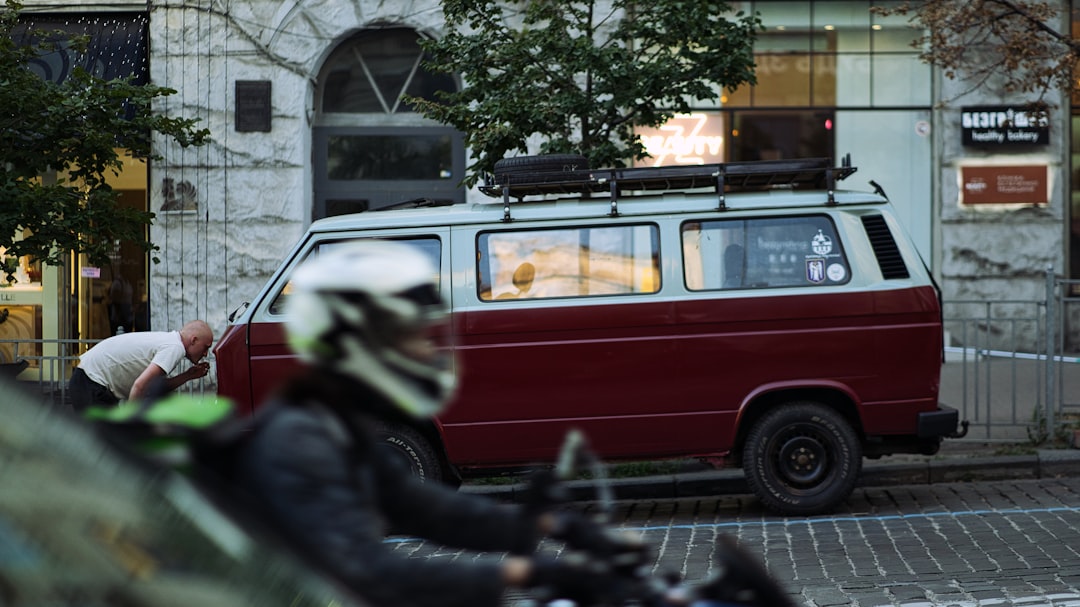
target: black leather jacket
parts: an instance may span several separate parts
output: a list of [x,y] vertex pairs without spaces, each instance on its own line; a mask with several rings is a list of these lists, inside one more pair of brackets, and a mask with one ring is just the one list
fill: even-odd
[[384,540],[388,529],[466,550],[530,554],[537,544],[536,518],[519,507],[500,504],[479,496],[463,494],[441,484],[421,482],[374,445],[373,422],[400,415],[385,400],[363,386],[342,377],[316,373],[292,382],[266,409],[238,459],[237,480],[276,528],[359,595],[377,606],[458,607],[493,607],[501,603],[504,591],[495,556],[488,560],[411,558]]

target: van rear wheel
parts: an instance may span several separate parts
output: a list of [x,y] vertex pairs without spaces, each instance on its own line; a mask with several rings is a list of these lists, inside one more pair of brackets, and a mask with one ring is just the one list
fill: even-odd
[[376,431],[379,448],[386,449],[390,456],[424,482],[440,482],[448,477],[435,449],[419,430],[408,425],[396,423],[380,423]]
[[849,496],[861,471],[862,459],[861,443],[850,423],[839,412],[818,403],[805,401],[786,404],[766,414],[752,428],[743,450],[743,466],[748,484],[766,508],[783,515],[807,515],[827,512]]

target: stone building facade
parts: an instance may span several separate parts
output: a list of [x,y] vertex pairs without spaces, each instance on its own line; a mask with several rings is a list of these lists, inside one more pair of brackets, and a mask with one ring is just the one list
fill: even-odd
[[[317,108],[317,81],[330,55],[358,32],[396,27],[422,35],[439,36],[442,12],[435,2],[329,1],[301,2],[258,1],[221,3],[165,0],[152,2],[150,37],[152,80],[179,90],[160,110],[173,114],[199,117],[211,129],[215,142],[204,148],[182,150],[163,141],[160,148],[163,159],[151,170],[150,208],[159,214],[150,237],[162,247],[161,263],[151,268],[150,297],[154,326],[176,326],[186,318],[203,317],[220,333],[229,312],[254,296],[313,219],[313,134],[320,125],[335,124]],[[437,126],[415,115],[389,112],[371,112],[352,116],[360,126],[411,129]],[[188,184],[196,201],[192,210],[166,211],[165,183]],[[250,131],[238,126],[237,113],[264,114],[265,123]]]
[[[63,4],[23,0],[36,13],[89,14],[121,10],[147,14],[150,81],[178,90],[157,109],[169,114],[198,118],[213,133],[211,145],[187,150],[160,140],[159,159],[146,168],[146,203],[157,215],[150,238],[161,247],[159,264],[148,264],[146,293],[152,329],[176,327],[189,318],[205,318],[220,335],[229,313],[255,295],[314,218],[430,194],[458,202],[484,198],[480,193],[455,188],[467,158],[458,135],[402,108],[394,99],[401,92],[462,85],[455,79],[439,81],[410,62],[419,58],[409,39],[443,35],[442,9],[436,0],[115,0],[105,3],[83,0]],[[905,18],[872,15],[869,0],[759,1],[730,3],[737,8],[761,12],[766,29],[756,47],[759,85],[720,95],[684,120],[721,133],[722,149],[696,155],[661,146],[681,143],[657,138],[657,157],[691,156],[707,162],[800,156],[850,156],[860,171],[843,186],[868,189],[872,179],[890,196],[942,287],[944,299],[1028,299],[1042,296],[1047,267],[1067,277],[1072,251],[1072,148],[1072,116],[1069,98],[1056,99],[1041,141],[995,145],[984,132],[974,144],[964,115],[1004,112],[1025,102],[982,88],[972,91],[921,63],[909,44],[917,35]],[[385,144],[401,138],[420,143],[437,173],[408,175],[405,185],[379,172],[389,170],[377,159],[357,159],[356,142]],[[980,198],[979,184],[1019,179],[1026,194],[1013,199],[996,190]],[[1071,5],[1062,0],[1061,31],[1070,31]],[[357,82],[369,87],[357,95],[346,88]]]

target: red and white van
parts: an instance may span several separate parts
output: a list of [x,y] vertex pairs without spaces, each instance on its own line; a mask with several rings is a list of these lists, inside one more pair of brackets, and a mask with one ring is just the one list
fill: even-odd
[[796,515],[826,511],[850,495],[864,458],[902,452],[935,453],[943,437],[958,436],[958,412],[937,403],[943,343],[939,294],[928,271],[882,194],[835,190],[835,182],[856,170],[824,159],[753,162],[687,167],[587,170],[571,157],[524,157],[505,164],[485,192],[499,198],[491,203],[398,209],[335,217],[314,222],[258,296],[237,314],[215,349],[220,392],[252,410],[297,366],[284,337],[282,303],[288,297],[290,272],[304,259],[347,239],[384,238],[408,242],[428,253],[438,267],[441,289],[451,307],[461,389],[446,413],[429,426],[387,428],[387,438],[426,479],[455,479],[471,472],[552,462],[568,429],[583,429],[598,455],[608,461],[691,457],[743,466],[753,491],[773,510]]

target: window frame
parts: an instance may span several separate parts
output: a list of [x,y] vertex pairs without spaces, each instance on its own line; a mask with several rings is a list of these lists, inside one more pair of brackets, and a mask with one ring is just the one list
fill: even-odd
[[[477,231],[473,240],[476,280],[475,295],[482,304],[516,301],[578,300],[610,297],[656,295],[662,290],[662,228],[657,222],[643,222],[604,224],[581,224],[515,229],[482,229]],[[636,289],[639,284],[652,283],[649,290],[631,290],[626,292],[610,293],[563,294],[548,296],[537,296],[521,297],[521,289],[515,297],[501,297],[507,292],[500,287],[496,294],[497,284],[490,278],[491,268],[488,260],[491,248],[488,239],[494,235],[579,231],[579,240],[582,231],[605,230],[622,230],[631,231],[646,227],[649,238],[649,255],[651,276],[638,281],[632,278],[627,284],[631,289]],[[638,271],[637,262],[643,259],[635,251],[630,254],[629,270]],[[515,273],[521,265],[515,264]]]
[[[830,288],[847,285],[852,280],[852,266],[846,253],[841,234],[833,217],[825,213],[802,213],[789,215],[769,215],[735,218],[700,218],[683,220],[679,224],[679,247],[682,258],[682,282],[685,289],[691,293],[770,290],[774,289],[820,287]],[[811,254],[803,254],[802,282],[787,282],[780,284],[768,282],[744,282],[752,277],[746,270],[749,266],[749,259],[764,254],[759,250],[748,250],[746,243],[751,239],[754,232],[749,224],[758,223],[777,223],[799,219],[808,220],[821,220],[831,228],[831,233],[823,235],[829,239],[829,250],[822,253],[813,250],[816,234],[808,241]],[[699,256],[695,259],[690,258],[687,242],[687,234],[691,225],[698,225],[698,234],[703,234],[712,226],[744,224],[741,229],[745,234],[741,241],[743,260],[739,286],[723,286],[729,279],[724,272],[720,272],[720,286],[709,286],[705,277],[713,273],[704,263],[706,257],[698,245]],[[732,246],[741,242],[718,242],[717,247],[722,247],[717,269],[722,269],[727,262],[724,258]],[[701,272],[701,287],[693,285],[692,270]],[[814,281],[810,276],[812,271],[820,272],[820,280]],[[781,255],[798,255],[796,251],[781,251]],[[785,262],[779,261],[774,264],[782,269]],[[798,265],[798,261],[787,262],[791,267]],[[795,238],[787,238],[786,242],[796,242]],[[711,228],[723,231],[721,227]]]

